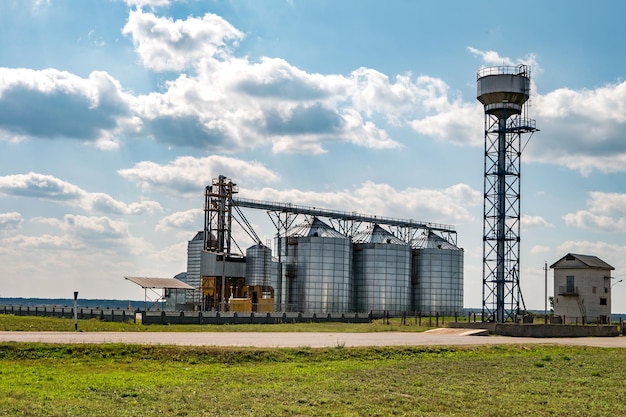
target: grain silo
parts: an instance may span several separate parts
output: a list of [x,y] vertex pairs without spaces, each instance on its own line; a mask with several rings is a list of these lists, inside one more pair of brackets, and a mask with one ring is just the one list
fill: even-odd
[[269,286],[271,285],[272,271],[272,259],[271,250],[269,247],[258,244],[248,248],[246,251],[246,271],[245,275],[246,279],[246,285],[254,285]]
[[[272,306],[272,310],[280,308],[274,304],[275,296],[278,285],[279,263],[272,258],[272,253],[270,248],[261,244],[257,244],[250,247],[246,250],[246,262],[245,283],[248,287],[247,291],[252,298],[253,309],[263,299],[271,299]],[[253,311],[260,311],[258,308]]]
[[[204,231],[198,231],[192,240],[188,241],[187,254],[187,266],[186,283],[199,290],[201,286],[201,258],[204,245]],[[185,302],[189,309],[194,309],[201,303],[199,291],[188,292],[184,293],[186,298]]]
[[374,224],[353,237],[354,293],[354,304],[357,312],[382,311],[402,312],[411,310],[411,250],[410,245],[395,236],[378,225]]
[[463,269],[464,251],[431,231],[425,231],[413,243],[413,266],[412,276],[413,310],[424,314],[435,313],[452,315],[463,312]]
[[284,311],[321,312],[344,312],[352,310],[352,259],[351,240],[320,220],[316,217],[312,217],[303,223],[289,230],[286,237],[281,237],[279,246],[282,252],[281,261],[283,265],[282,271],[281,306]]

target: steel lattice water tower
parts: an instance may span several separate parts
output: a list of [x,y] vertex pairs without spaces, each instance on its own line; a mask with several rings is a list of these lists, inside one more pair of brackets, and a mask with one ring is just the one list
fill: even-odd
[[523,300],[519,286],[520,254],[520,176],[522,145],[522,134],[536,132],[535,122],[527,117],[527,110],[530,91],[530,68],[525,65],[482,68],[477,75],[477,99],[484,105],[485,149],[484,170],[483,269],[483,320],[502,323],[514,317],[520,309],[520,304]]

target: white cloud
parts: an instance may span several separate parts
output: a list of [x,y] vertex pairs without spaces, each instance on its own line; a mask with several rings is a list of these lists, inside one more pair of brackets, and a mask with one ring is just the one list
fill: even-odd
[[0,68],[0,130],[8,140],[18,140],[24,137],[55,138],[68,138],[87,142],[112,141],[119,124],[125,118],[129,117],[129,106],[130,96],[123,92],[119,83],[105,72],[94,71],[85,79],[69,73],[53,69],[37,70],[18,68]]
[[203,217],[204,211],[200,209],[191,209],[185,211],[173,213],[173,214],[164,217],[157,223],[156,228],[157,231],[183,230],[184,231],[195,230],[199,225],[203,224]]
[[516,64],[509,58],[507,57],[502,57],[495,51],[482,51],[472,47],[467,47],[468,51],[477,56],[481,58],[484,64],[488,66],[512,66]]
[[598,231],[599,230],[607,232],[621,232],[626,231],[626,221],[622,218],[616,220],[608,216],[594,214],[588,211],[581,210],[574,213],[569,213],[563,216],[563,218],[567,225],[577,227],[582,229]]
[[546,221],[543,217],[539,216],[521,215],[521,226],[526,229],[544,228],[553,227],[553,225]]
[[539,245],[535,245],[530,249],[530,253],[535,255],[540,254],[547,254],[552,253],[552,248],[545,246]]
[[87,211],[95,210],[101,212],[128,215],[161,212],[161,207],[159,203],[152,201],[139,202],[128,204],[118,201],[107,194],[101,193],[90,193],[74,185],[53,176],[31,172],[27,174],[19,174],[4,176],[0,176],[0,194],[18,197],[34,198],[57,202],[82,208]]
[[17,229],[21,228],[23,223],[23,219],[20,213],[16,212],[9,212],[7,213],[0,213],[0,233]]
[[567,213],[563,217],[567,225],[576,227],[587,230],[614,232],[619,232],[626,231],[626,219],[623,217],[626,213],[626,209],[624,203],[626,203],[626,194],[597,192],[589,192],[590,198],[587,202],[588,206],[588,210],[580,210],[573,213]]
[[502,57],[497,51],[482,51],[476,48],[471,47],[467,47],[467,50],[481,59],[485,67],[498,66],[513,66],[522,64],[530,67],[532,72],[540,72],[541,70],[537,60],[536,55],[532,53],[523,58],[512,59],[508,57]]
[[605,214],[618,215],[626,214],[626,194],[616,193],[594,192],[590,192],[589,194],[591,198],[588,202],[589,208],[592,212]]
[[139,8],[147,6],[153,9],[161,7],[165,7],[170,5],[173,0],[124,0],[127,5],[133,7],[133,6]]
[[117,171],[121,176],[136,183],[144,189],[156,189],[163,190],[176,195],[189,195],[197,197],[202,194],[205,187],[211,184],[212,179],[220,175],[225,175],[231,178],[246,179],[263,183],[270,183],[278,180],[277,174],[257,162],[251,162],[223,156],[213,155],[205,158],[185,157],[180,157],[168,165],[161,165],[147,161],[137,163],[134,167]]
[[439,110],[436,114],[412,121],[411,126],[414,130],[422,134],[440,139],[457,145],[478,146],[484,143],[484,130],[482,122],[483,115],[482,108],[479,104],[468,104],[460,101],[456,101],[449,104],[447,108]]
[[530,142],[527,153],[529,160],[547,163],[555,163],[587,175],[595,170],[606,173],[623,172],[626,168],[626,144],[623,139],[623,132],[626,127],[626,81],[615,84],[610,84],[591,90],[575,91],[565,87],[533,98],[533,117],[537,117],[537,124],[542,130],[539,139]]
[[32,2],[31,11],[36,14],[44,10],[50,6],[51,2],[51,0],[32,0]]
[[145,66],[158,71],[180,71],[208,57],[218,57],[229,54],[227,49],[228,41],[235,41],[243,38],[243,34],[221,17],[214,14],[207,13],[201,18],[188,17],[184,20],[174,20],[170,18],[158,17],[151,13],[146,13],[140,10],[130,11],[128,21],[122,31],[125,35],[131,35],[136,50],[142,59]]

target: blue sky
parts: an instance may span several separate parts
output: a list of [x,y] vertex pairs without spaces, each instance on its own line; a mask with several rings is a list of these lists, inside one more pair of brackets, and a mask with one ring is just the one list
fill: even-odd
[[[521,283],[527,308],[544,308],[544,262],[553,263],[568,252],[596,255],[615,267],[614,276],[626,279],[626,186],[626,109],[624,1],[604,1],[592,7],[582,1],[558,2],[526,1],[522,8],[514,4],[492,5],[474,2],[348,1],[0,0],[0,283],[0,297],[70,297],[77,289],[84,298],[142,299],[143,291],[122,279],[124,275],[172,276],[186,269],[186,243],[202,226],[203,188],[212,178],[224,173],[240,185],[240,197],[276,201],[456,225],[459,245],[465,249],[465,307],[482,306],[483,111],[476,98],[476,72],[483,66],[530,64],[533,84],[530,114],[541,131],[533,135],[522,157],[522,206]],[[263,239],[271,239],[274,229],[265,212],[245,212]],[[613,312],[626,312],[626,284],[617,282],[613,289]],[[250,244],[243,232],[236,232],[242,248]]]

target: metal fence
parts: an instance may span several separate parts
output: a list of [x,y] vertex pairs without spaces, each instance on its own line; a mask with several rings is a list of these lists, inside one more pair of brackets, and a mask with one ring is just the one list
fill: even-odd
[[[19,316],[30,316],[53,317],[73,319],[74,315],[74,311],[73,307],[43,306],[25,306],[4,305],[0,307],[0,314],[9,314]],[[122,309],[77,308],[77,319],[98,319],[103,321],[118,322],[124,322],[135,321],[136,316],[135,312]]]
[[[449,322],[465,321],[464,316],[455,312],[428,312],[376,311],[353,313],[288,312],[273,312],[269,313],[251,312],[187,311],[131,310],[103,308],[77,308],[77,318],[86,320],[93,319],[110,322],[132,322],[146,324],[264,324],[287,323],[330,322],[357,323],[370,323],[375,320],[381,320],[386,324],[390,324],[391,318],[404,325],[412,325],[434,327],[444,326]],[[19,316],[30,316],[53,317],[72,319],[74,315],[74,307],[43,306],[0,305],[0,314],[9,314]],[[475,313],[472,320],[476,321]],[[471,319],[470,313],[467,320]]]

